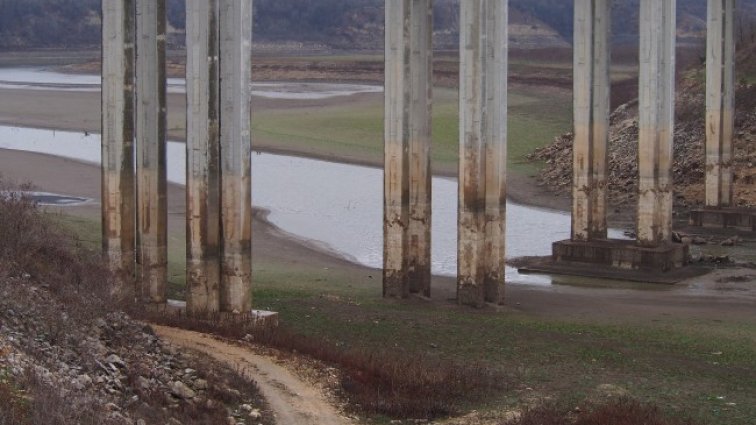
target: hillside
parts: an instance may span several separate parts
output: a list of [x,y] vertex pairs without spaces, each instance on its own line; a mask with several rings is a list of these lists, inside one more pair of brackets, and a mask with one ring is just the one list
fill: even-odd
[[[676,117],[673,173],[675,188],[675,202],[677,206],[701,206],[704,202],[705,154],[705,75],[702,69],[694,69],[685,73],[678,85],[676,104]],[[735,203],[740,206],[756,206],[755,172],[756,156],[756,87],[753,83],[756,68],[755,43],[741,48],[738,57],[738,82],[736,100],[736,125],[733,162],[735,193]],[[611,204],[616,207],[633,205],[637,198],[638,177],[637,156],[638,118],[637,99],[617,108],[611,116],[609,153],[610,161],[609,195]],[[531,160],[544,164],[538,178],[542,185],[558,193],[568,195],[571,190],[573,133],[567,133],[556,138],[550,145],[538,150],[530,156]]]
[[[319,44],[346,49],[378,48],[382,45],[383,11],[383,0],[255,0],[255,39],[261,43],[288,41]],[[100,0],[0,0],[0,48],[53,47],[92,47],[99,45]],[[572,34],[572,3],[559,0],[511,0],[512,41],[515,47],[559,47],[568,45]],[[458,0],[436,0],[435,5],[435,23],[439,47],[454,47],[458,30]],[[618,40],[634,41],[637,31],[638,0],[616,0],[614,10],[614,33]],[[704,28],[705,0],[679,0],[680,36],[685,37],[700,37]],[[169,0],[168,20],[179,41],[184,24],[184,0]],[[752,29],[755,25],[756,0],[743,0],[739,2],[742,13],[738,14],[743,28]]]
[[161,339],[145,324],[132,319],[120,310],[127,305],[122,297],[111,292],[115,286],[99,255],[80,247],[80,242],[60,229],[57,222],[27,199],[10,193],[0,179],[0,329],[0,425],[85,425],[206,424],[237,423],[254,412],[256,423],[273,424],[273,418],[255,383],[242,378],[236,371],[196,354],[183,353]]

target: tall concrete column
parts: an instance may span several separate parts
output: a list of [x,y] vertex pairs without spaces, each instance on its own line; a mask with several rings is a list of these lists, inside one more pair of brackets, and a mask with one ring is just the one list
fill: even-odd
[[458,301],[462,304],[480,306],[486,303],[502,303],[504,294],[507,131],[508,0],[471,0],[461,2],[460,37],[460,162],[459,185],[458,262]]
[[733,199],[732,149],[734,128],[735,84],[734,62],[735,62],[734,18],[735,0],[708,0],[707,45],[706,132],[706,205],[710,207],[732,207]]
[[385,110],[384,239],[384,297],[405,297],[412,293],[419,293],[430,297],[431,265],[431,181],[430,158],[431,131],[432,75],[432,2],[428,0],[386,0]]
[[190,313],[212,313],[220,310],[220,240],[220,115],[219,58],[220,54],[219,33],[219,0],[188,0],[186,25],[187,41],[187,242],[187,308]]
[[126,283],[133,282],[135,269],[135,221],[134,128],[134,63],[135,5],[134,0],[102,0],[103,21],[102,96],[102,238],[103,250],[109,261],[111,269]]
[[674,121],[676,18],[676,0],[641,0],[640,9],[640,73],[639,96],[639,199],[637,231],[639,245],[644,246],[656,246],[669,242],[671,235],[673,191],[672,172]]
[[611,13],[611,0],[576,0],[574,15],[574,121],[573,184],[572,241],[583,241],[607,238],[607,187],[609,122],[610,108],[610,65],[611,51],[610,47],[611,35],[610,23]]
[[167,268],[166,129],[166,79],[165,56],[166,18],[165,0],[136,0],[136,25],[137,31],[136,54],[136,144],[137,166],[137,197],[138,201],[137,222],[139,246],[137,262],[140,268],[141,292],[142,300],[149,303],[162,304],[166,302]]
[[432,183],[431,160],[432,125],[433,47],[433,6],[431,0],[411,0],[409,87],[410,92],[409,119],[410,132],[409,137],[409,185],[410,199],[408,243],[408,254],[409,258],[408,271],[409,289],[411,293],[418,293],[430,298],[431,292],[431,231]]
[[250,113],[251,85],[252,0],[220,0],[220,75],[221,81],[220,120],[221,208],[222,261],[221,276],[220,309],[225,312],[248,312],[252,307],[251,290],[251,238],[252,216],[251,183],[251,117]]

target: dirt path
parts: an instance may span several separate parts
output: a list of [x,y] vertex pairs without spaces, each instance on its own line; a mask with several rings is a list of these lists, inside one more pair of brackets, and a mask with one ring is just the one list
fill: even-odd
[[254,354],[244,348],[219,341],[208,335],[178,329],[152,325],[156,333],[165,340],[183,348],[201,352],[241,372],[246,377],[255,381],[274,412],[278,425],[350,425],[354,423],[345,418],[336,411],[319,391],[296,377],[286,369],[278,365],[269,358]]

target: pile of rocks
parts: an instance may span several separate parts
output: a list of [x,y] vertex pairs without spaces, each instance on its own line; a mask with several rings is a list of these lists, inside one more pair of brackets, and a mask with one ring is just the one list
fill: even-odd
[[[699,74],[694,74],[682,81],[678,91],[674,151],[673,175],[675,187],[675,204],[681,207],[701,205],[704,201],[705,157],[705,110],[703,86]],[[633,204],[637,200],[638,184],[638,100],[620,106],[611,116],[609,151],[609,202],[616,207]],[[738,206],[756,206],[756,191],[754,183],[756,179],[756,112],[753,104],[756,98],[756,86],[743,84],[738,87],[735,142],[733,164],[735,179],[735,199]],[[555,138],[552,144],[537,150],[529,156],[530,160],[544,164],[538,178],[540,184],[556,192],[570,193],[572,185],[573,163],[573,133],[568,133]]]
[[[81,297],[81,305],[62,304],[46,287],[35,282],[31,276],[0,278],[0,372],[21,385],[32,383],[38,388],[27,389],[32,398],[46,398],[32,401],[32,409],[51,408],[43,406],[55,398],[65,401],[65,406],[56,406],[59,415],[67,416],[68,423],[159,424],[221,423],[244,424],[272,423],[272,415],[267,410],[254,384],[243,380],[234,372],[207,359],[181,352],[158,338],[149,327],[130,319],[126,314],[118,312],[99,315],[97,309],[87,310],[86,303],[99,300],[88,300],[84,293]],[[82,412],[92,415],[88,422],[81,417]],[[45,397],[40,396],[39,388],[44,388]]]

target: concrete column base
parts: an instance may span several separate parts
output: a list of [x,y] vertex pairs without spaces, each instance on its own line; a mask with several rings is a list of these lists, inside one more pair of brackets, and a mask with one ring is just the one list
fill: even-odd
[[689,225],[696,227],[724,229],[733,229],[748,232],[756,232],[756,209],[748,208],[722,207],[708,207],[700,209],[692,210],[690,214]]
[[664,244],[654,248],[640,247],[635,241],[611,240],[577,241],[567,240],[553,243],[552,259],[554,263],[560,263],[590,265],[608,267],[626,270],[635,270],[649,272],[667,272],[681,268],[687,264],[689,256],[688,246],[680,244]]
[[259,328],[276,328],[279,324],[279,313],[270,311],[254,310],[248,310],[247,312],[240,314],[221,312],[189,314],[186,308],[186,302],[177,300],[169,300],[164,304],[147,304],[146,311],[155,314],[167,316],[184,317],[190,319],[214,323],[241,324],[241,323],[254,325]]

